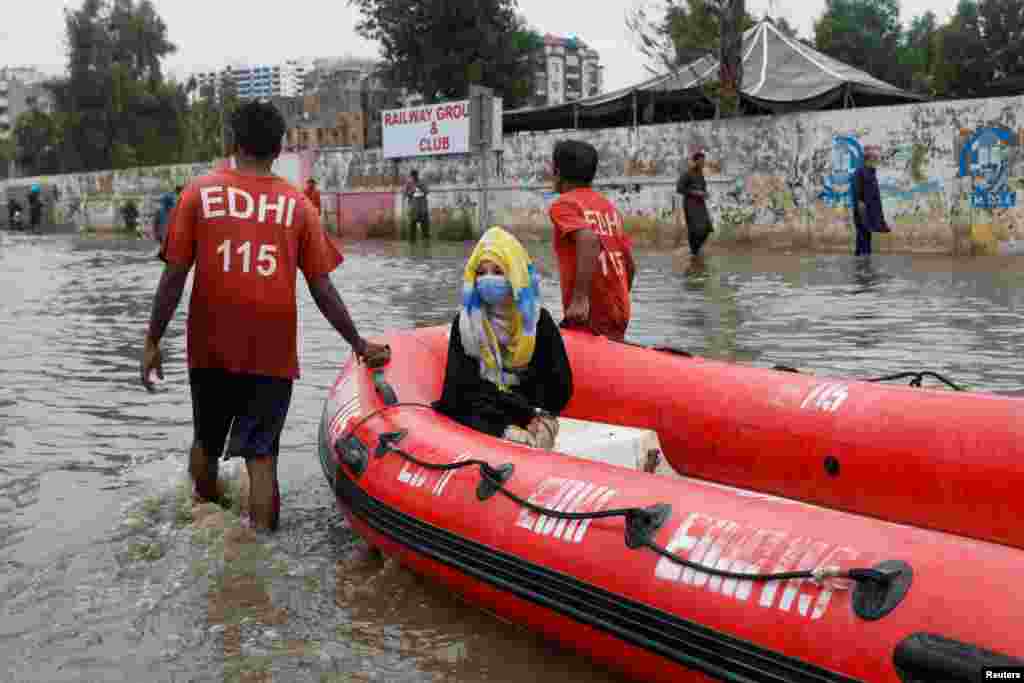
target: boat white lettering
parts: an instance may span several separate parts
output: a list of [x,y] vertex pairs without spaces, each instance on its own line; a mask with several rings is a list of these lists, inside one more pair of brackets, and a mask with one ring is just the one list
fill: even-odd
[[825,383],[815,387],[802,403],[800,408],[805,409],[812,406],[817,410],[825,412],[836,412],[849,396],[849,390],[847,385],[838,383]]
[[[732,540],[740,529],[740,524],[726,520],[718,537],[705,557],[704,564],[717,569],[723,570],[732,563],[726,553]],[[723,581],[721,576],[709,576],[708,588],[713,592],[719,592]]]
[[[569,513],[575,513],[588,497],[592,491],[596,489],[596,485],[590,483],[586,483],[581,492],[575,496],[571,504],[566,507],[565,511]],[[562,538],[563,531],[570,525],[570,521],[565,519],[559,519],[553,534],[553,538]]]
[[[435,496],[441,496],[448,483],[455,474],[457,470],[450,470],[443,473],[432,491]],[[457,464],[473,458],[472,454],[467,452],[459,455],[453,462],[452,464]]]
[[[556,494],[546,501],[540,504],[542,507],[556,509],[562,500],[578,482],[574,480],[563,480],[563,481]],[[533,530],[536,533],[541,534],[547,522],[553,520],[545,515],[541,515],[534,525]]]
[[[758,542],[760,549],[756,547],[751,549],[751,553],[746,560],[742,569],[736,570],[746,574],[753,574],[762,573],[768,563],[770,557],[776,553],[778,548],[785,542],[786,533],[778,531],[765,530],[758,533]],[[748,599],[752,593],[755,585],[752,580],[742,580],[737,587],[735,595],[737,600],[744,601]]]
[[[823,617],[835,590],[848,588],[851,582],[847,580],[832,579],[826,581],[819,593],[811,614],[810,619],[817,620]],[[858,558],[859,554],[855,549],[847,547],[837,547],[822,560],[819,566],[825,567],[832,566],[840,566],[840,559],[849,562]]]
[[[850,548],[835,548],[830,552],[831,544],[806,537],[791,537],[780,531],[745,527],[731,520],[719,519],[695,512],[684,518],[669,542],[667,550],[682,559],[726,571],[755,574],[786,572],[790,570],[808,571],[820,566],[839,566],[840,559],[853,560],[858,554]],[[773,581],[756,583],[761,589],[757,605],[816,619],[823,617],[830,602],[833,591],[839,589],[834,581],[823,586],[806,579],[793,579],[785,582]],[[686,568],[666,558],[660,558],[655,568],[655,579],[679,583],[733,600],[744,601],[749,598],[755,585],[754,581],[712,576],[707,572]]]
[[[709,527],[694,549],[690,554],[691,561],[704,565],[713,565],[718,556],[710,557],[714,542],[730,522],[726,520],[719,520]],[[687,567],[683,573],[682,582],[699,587],[703,587],[711,576],[705,572],[701,572]]]
[[[617,493],[615,489],[609,489],[599,497],[590,512],[597,512],[603,510]],[[585,519],[580,525],[572,539],[573,543],[580,543],[585,535],[593,519]]]
[[[790,541],[778,562],[769,573],[778,573],[790,571],[810,542],[810,538],[798,537]],[[765,608],[772,607],[780,585],[780,581],[769,581],[764,584],[759,602],[760,606]]]
[[[591,491],[583,501],[576,506],[576,511],[581,512],[588,510],[609,488],[602,486],[592,489]],[[568,542],[572,540],[581,523],[579,520],[573,520],[568,523],[562,539]]]
[[[574,503],[579,493],[586,488],[587,483],[582,481],[576,481],[561,501],[554,505],[553,509],[559,512],[563,512],[568,506]],[[548,518],[543,527],[541,533],[544,535],[551,535],[558,523],[565,521],[557,518]]]
[[[800,602],[798,609],[802,616],[806,616],[810,603],[810,595],[800,595],[800,590],[807,581],[806,579],[791,579],[787,584],[780,602],[780,609],[788,611],[799,594]],[[814,569],[829,548],[831,544],[819,541],[813,543],[796,566],[796,571],[808,571]]]
[[[541,483],[536,491],[527,498],[528,502],[532,503],[539,506],[543,505],[542,501],[546,500],[552,493],[558,491],[565,480],[560,478],[548,478]],[[535,515],[528,509],[522,507],[515,526],[532,530],[536,521]]]
[[[812,543],[796,566],[796,571],[808,571],[814,569],[831,544],[819,541]],[[797,597],[806,579],[791,579],[784,590],[780,603],[780,609],[788,611]],[[797,607],[801,614],[806,617],[810,601],[810,596],[801,596],[801,598],[806,597],[806,604]]]
[[[677,554],[681,556],[693,549],[699,540],[698,535],[689,533],[700,520],[706,520],[709,524],[712,518],[698,513],[691,513],[676,531],[666,548],[669,553]],[[657,578],[672,581],[679,581],[684,567],[662,556],[656,565],[655,573]]]

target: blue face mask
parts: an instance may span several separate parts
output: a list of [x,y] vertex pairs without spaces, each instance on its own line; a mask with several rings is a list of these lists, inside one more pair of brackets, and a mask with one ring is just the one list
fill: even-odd
[[493,305],[498,305],[512,295],[512,288],[507,278],[501,275],[479,275],[476,279],[476,287],[483,301],[488,304]]

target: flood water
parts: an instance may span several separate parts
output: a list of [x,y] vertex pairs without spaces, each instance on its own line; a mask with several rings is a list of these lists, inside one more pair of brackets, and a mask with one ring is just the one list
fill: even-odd
[[[341,520],[316,460],[316,429],[324,396],[349,349],[317,311],[304,285],[300,285],[303,377],[297,384],[282,442],[283,529],[274,536],[247,536],[229,515],[191,516],[182,487],[191,416],[184,353],[185,298],[164,342],[166,382],[151,396],[138,383],[138,357],[160,268],[153,243],[0,233],[0,653],[0,681],[421,681],[620,680],[576,655],[559,650],[506,623],[458,602],[453,596],[368,551]],[[843,256],[712,251],[699,268],[662,253],[640,252],[631,341],[674,345],[706,356],[765,366],[782,364],[826,374],[868,377],[908,370],[933,370],[975,390],[1020,394],[1024,388],[1024,280],[1018,260],[876,255],[868,265]],[[364,335],[449,321],[457,305],[462,265],[472,245],[371,243],[350,245],[335,281]],[[544,273],[544,303],[559,320],[561,311],[549,245],[530,245]]]

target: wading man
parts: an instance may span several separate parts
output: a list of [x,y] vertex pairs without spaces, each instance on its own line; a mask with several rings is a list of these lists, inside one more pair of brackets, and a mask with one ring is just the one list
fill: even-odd
[[631,241],[624,231],[622,216],[616,207],[607,197],[592,188],[598,165],[598,151],[588,143],[576,140],[564,140],[557,143],[553,152],[552,167],[556,192],[560,195],[550,206],[549,215],[554,228],[553,239],[558,264],[564,314],[563,327],[582,328],[616,341],[623,341],[631,314],[631,293],[636,276]]
[[188,366],[193,407],[194,439],[188,464],[197,500],[217,501],[218,460],[227,443],[225,457],[244,457],[251,489],[243,511],[258,528],[277,529],[281,505],[276,469],[280,438],[290,404],[293,381],[298,378],[296,280],[301,269],[319,310],[352,347],[358,359],[374,366],[388,361],[388,347],[367,343],[359,334],[328,274],[344,261],[341,254],[324,233],[316,209],[289,182],[270,173],[285,131],[285,120],[273,105],[252,101],[232,115],[232,150],[237,168],[220,170],[198,179],[185,189],[173,214],[160,256],[166,263],[156,294],[141,365],[142,384],[153,391],[152,371],[163,380],[162,359],[159,343],[176,309],[193,264],[196,270],[187,323]]

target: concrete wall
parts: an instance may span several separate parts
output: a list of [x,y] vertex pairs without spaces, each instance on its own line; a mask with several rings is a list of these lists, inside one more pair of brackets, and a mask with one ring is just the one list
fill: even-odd
[[[738,119],[733,121],[684,123],[614,129],[506,136],[503,151],[491,159],[490,223],[503,223],[527,239],[547,239],[550,229],[545,210],[552,198],[547,167],[555,141],[568,137],[590,140],[601,153],[598,182],[618,203],[637,242],[669,246],[680,242],[684,229],[674,182],[692,148],[707,149],[712,212],[717,228],[712,240],[772,247],[804,247],[823,251],[852,249],[852,230],[849,217],[849,177],[868,144],[882,145],[883,159],[880,172],[885,210],[894,233],[875,237],[881,250],[963,253],[1013,251],[1024,244],[1024,171],[1024,97]],[[320,179],[322,191],[356,201],[355,193],[373,192],[374,223],[384,225],[388,192],[398,212],[400,181],[415,167],[432,188],[433,222],[438,225],[462,214],[475,214],[479,201],[479,160],[461,155],[396,161],[383,159],[380,150],[326,150],[301,157],[301,176],[311,173]],[[209,164],[49,179],[62,190],[59,213],[73,220],[83,216],[81,206],[116,202],[119,197],[142,196],[155,211],[155,195],[172,183],[164,176],[184,180],[209,168]],[[358,238],[366,233],[365,226],[350,224],[342,210],[342,232]],[[334,212],[333,195],[326,208]]]

